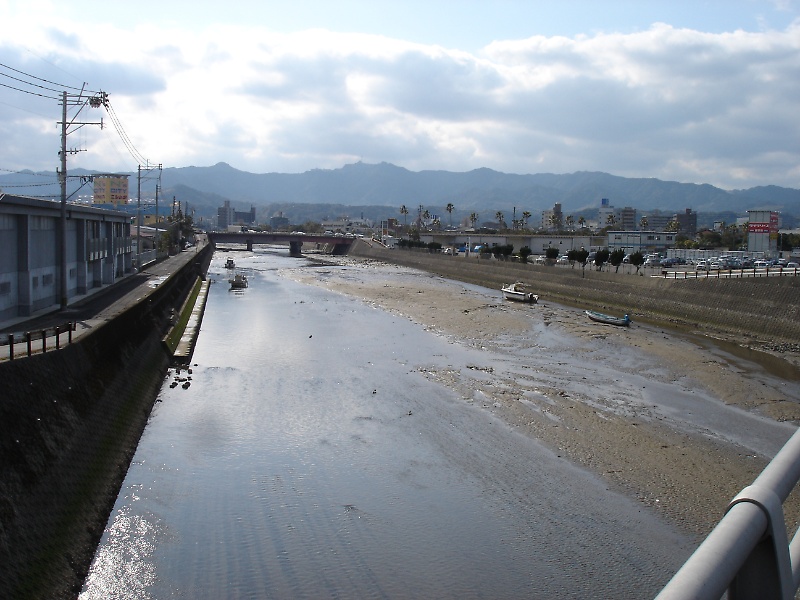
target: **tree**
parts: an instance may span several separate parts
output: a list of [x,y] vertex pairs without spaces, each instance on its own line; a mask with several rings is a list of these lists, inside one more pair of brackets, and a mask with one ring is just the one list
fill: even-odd
[[504,219],[504,215],[503,215],[502,211],[497,211],[495,215],[496,218],[500,228],[504,228],[505,226],[503,219]]
[[586,221],[585,217],[581,216],[580,216],[578,220],[579,227],[582,229],[584,228]]
[[560,250],[556,247],[548,247],[545,251],[545,257],[548,259],[554,260],[558,257],[559,251]]
[[523,219],[523,228],[527,229],[528,223],[529,218],[531,217],[531,213],[528,211],[523,211],[522,215]]
[[408,228],[407,227],[407,215],[409,214],[409,210],[408,209],[405,205],[401,205],[400,209],[399,210],[400,214],[404,216],[404,227]]
[[639,273],[640,267],[645,263],[645,258],[643,254],[639,251],[638,251],[631,254],[629,258],[630,264],[635,265],[637,274]]
[[574,226],[574,218],[571,214],[566,217],[566,223],[567,227],[570,231],[573,230]]
[[532,254],[532,250],[527,246],[523,246],[519,251],[519,255],[523,263],[527,263],[527,261],[528,257]]
[[582,274],[585,278],[585,267],[588,259],[589,253],[586,249],[581,248],[580,250],[570,250],[567,254],[568,260],[576,262],[581,264],[582,269],[583,273]]
[[469,219],[471,223],[472,228],[474,229],[475,225],[479,218],[479,214],[474,212],[470,214]]
[[452,203],[448,203],[445,208],[449,215],[449,224],[451,228],[452,226],[452,213],[455,209],[454,205]]
[[422,218],[426,224],[429,220],[431,216],[431,215],[428,209],[425,209],[422,213]]
[[679,229],[679,224],[677,220],[675,219],[671,219],[667,224],[664,231],[676,233]]
[[596,252],[595,257],[594,263],[597,267],[597,270],[602,270],[603,264],[607,262],[609,258],[610,254],[608,249],[603,249]]
[[640,222],[640,230],[644,231],[647,230],[649,222],[648,219],[649,218],[645,215],[641,217]]
[[617,249],[610,253],[609,260],[610,264],[615,267],[615,272],[618,272],[619,268],[623,261],[625,256],[625,249]]

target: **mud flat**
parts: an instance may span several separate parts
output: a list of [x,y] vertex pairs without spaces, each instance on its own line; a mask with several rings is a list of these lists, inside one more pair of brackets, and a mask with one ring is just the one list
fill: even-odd
[[[360,298],[366,303],[406,317],[453,342],[531,357],[522,370],[484,371],[475,364],[475,375],[426,368],[425,375],[458,390],[467,401],[477,402],[520,432],[545,442],[559,454],[607,479],[608,485],[625,492],[700,539],[718,522],[731,498],[753,480],[794,431],[800,419],[800,395],[795,368],[785,365],[790,378],[774,376],[754,363],[670,330],[635,321],[629,329],[589,322],[581,310],[549,301],[546,295],[534,306],[504,301],[498,287],[485,289],[422,271],[367,258],[350,256],[330,260],[331,267],[287,270],[286,276]],[[786,505],[788,524],[797,523],[798,501],[793,497]]]

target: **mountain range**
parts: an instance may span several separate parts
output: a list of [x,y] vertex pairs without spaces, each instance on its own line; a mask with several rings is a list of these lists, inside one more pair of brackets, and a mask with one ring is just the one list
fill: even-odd
[[[633,207],[643,214],[657,210],[666,213],[683,212],[687,207],[698,213],[698,222],[710,219],[729,222],[746,215],[747,210],[772,210],[782,212],[783,227],[792,227],[800,214],[800,189],[766,186],[729,191],[706,184],[681,183],[650,178],[627,178],[600,172],[578,172],[570,174],[508,174],[485,168],[465,172],[431,171],[414,172],[388,163],[372,164],[359,162],[336,169],[316,169],[297,174],[272,173],[256,174],[238,170],[225,163],[204,167],[165,168],[161,173],[161,197],[189,203],[197,218],[211,218],[227,199],[240,212],[255,206],[260,223],[281,212],[295,224],[346,215],[371,219],[402,218],[398,210],[405,205],[412,220],[420,208],[440,217],[443,223],[461,221],[474,212],[480,214],[480,221],[493,221],[498,211],[503,212],[506,221],[527,211],[536,217],[560,202],[564,214],[593,218],[605,197],[614,208]],[[20,195],[59,197],[54,174],[25,172],[0,175],[0,190]],[[153,198],[155,185],[152,170],[142,181],[142,198]],[[93,171],[70,170],[70,195],[78,190],[81,179]],[[137,196],[137,172],[129,173],[131,196]],[[87,185],[79,194],[91,194],[91,185]],[[445,208],[450,202],[455,208],[451,216]]]

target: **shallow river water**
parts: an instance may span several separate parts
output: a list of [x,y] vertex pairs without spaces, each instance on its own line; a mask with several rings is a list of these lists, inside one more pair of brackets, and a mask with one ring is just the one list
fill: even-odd
[[452,342],[409,321],[353,299],[283,277],[279,270],[299,264],[282,250],[231,254],[251,281],[247,290],[229,291],[223,253],[216,253],[208,276],[213,282],[191,369],[167,376],[117,501],[80,598],[112,598],[651,598],[689,555],[695,543],[631,499],[609,490],[606,483],[503,424],[477,404],[423,376],[421,366],[506,368],[507,357]]

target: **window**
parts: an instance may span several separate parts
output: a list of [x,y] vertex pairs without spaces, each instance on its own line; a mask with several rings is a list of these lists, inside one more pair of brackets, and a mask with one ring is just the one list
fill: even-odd
[[0,295],[6,295],[10,294],[11,290],[11,282],[5,281],[7,282],[0,282]]
[[53,274],[44,274],[42,278],[42,285],[45,286],[49,286],[53,284],[53,280],[54,278]]

